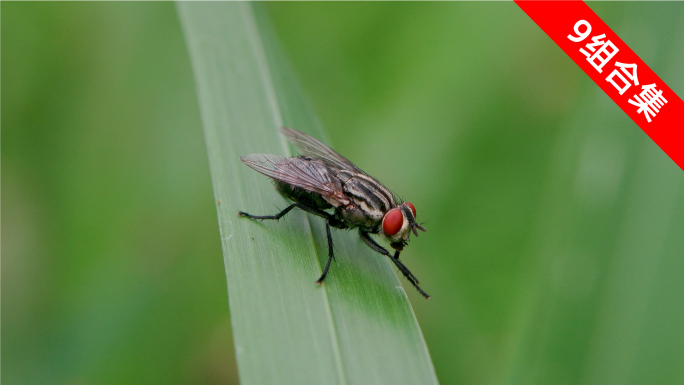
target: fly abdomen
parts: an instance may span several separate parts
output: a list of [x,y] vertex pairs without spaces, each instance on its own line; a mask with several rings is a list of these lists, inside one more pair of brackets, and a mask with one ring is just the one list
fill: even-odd
[[313,193],[306,190],[278,180],[274,180],[277,191],[285,197],[295,202],[304,204],[310,207],[322,210],[324,210],[334,207],[329,203],[319,194]]

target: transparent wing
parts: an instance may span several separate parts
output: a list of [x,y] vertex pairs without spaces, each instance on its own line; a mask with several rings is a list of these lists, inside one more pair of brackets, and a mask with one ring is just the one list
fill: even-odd
[[333,165],[338,168],[353,171],[364,174],[366,174],[350,161],[331,148],[314,138],[306,134],[296,130],[284,127],[280,128],[282,133],[288,140],[288,141],[298,148],[303,155],[319,158]]
[[252,154],[240,157],[241,161],[251,168],[269,177],[322,195],[325,197],[332,198],[342,204],[348,204],[349,200],[344,194],[340,182],[321,161],[318,162],[295,157],[291,158],[287,158],[279,155],[269,154]]

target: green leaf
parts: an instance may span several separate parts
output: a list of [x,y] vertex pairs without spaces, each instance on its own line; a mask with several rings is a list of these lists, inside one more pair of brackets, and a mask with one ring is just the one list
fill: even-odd
[[217,206],[228,285],[229,299],[240,378],[243,384],[293,383],[298,384],[365,384],[380,383],[431,384],[437,381],[427,348],[412,309],[390,261],[366,247],[355,232],[333,232],[336,259],[322,287],[314,285],[328,256],[323,221],[296,210],[277,222],[259,222],[237,218],[238,209],[257,214],[273,214],[288,204],[273,188],[268,178],[251,170],[240,162],[239,156],[252,153],[293,154],[278,132],[280,126],[293,127],[325,140],[321,127],[286,64],[260,5],[240,2],[210,3],[182,2],[178,6],[195,74]]

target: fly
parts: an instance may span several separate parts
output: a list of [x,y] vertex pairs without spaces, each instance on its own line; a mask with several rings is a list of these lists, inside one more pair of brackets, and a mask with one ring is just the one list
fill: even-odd
[[[411,232],[418,236],[417,230],[426,231],[420,224],[416,223],[416,210],[413,204],[401,201],[379,181],[364,172],[347,159],[329,147],[312,137],[299,131],[287,128],[281,128],[281,132],[293,145],[297,147],[302,155],[288,158],[272,154],[253,154],[240,157],[241,161],[253,169],[273,179],[277,190],[280,194],[294,202],[278,214],[263,216],[253,215],[240,211],[237,216],[260,220],[271,219],[278,220],[294,208],[302,210],[325,219],[329,253],[327,262],[320,277],[316,282],[319,286],[326,276],[334,258],[332,237],[330,228],[345,229],[358,229],[361,239],[373,250],[388,257],[426,300],[431,297],[418,286],[419,281],[399,259],[400,253],[408,243]],[[371,234],[384,236],[395,251],[393,255],[372,238]],[[333,210],[332,214],[325,210]]]

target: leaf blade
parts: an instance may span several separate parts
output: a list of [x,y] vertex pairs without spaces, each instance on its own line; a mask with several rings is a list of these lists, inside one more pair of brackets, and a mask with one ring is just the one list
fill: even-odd
[[324,226],[319,219],[294,211],[277,223],[237,220],[238,209],[257,214],[271,214],[286,203],[268,185],[268,179],[241,164],[238,156],[258,152],[290,155],[289,148],[277,130],[282,125],[292,126],[322,138],[322,130],[283,59],[261,6],[244,3],[178,3],[178,9],[185,32],[196,78],[215,194],[221,203],[217,205],[228,285],[229,298],[240,377],[243,384],[276,382],[345,384],[370,383],[437,383],[427,348],[408,300],[389,262],[363,245],[355,234],[334,232],[336,259],[324,284],[319,289],[313,284],[327,258]]

